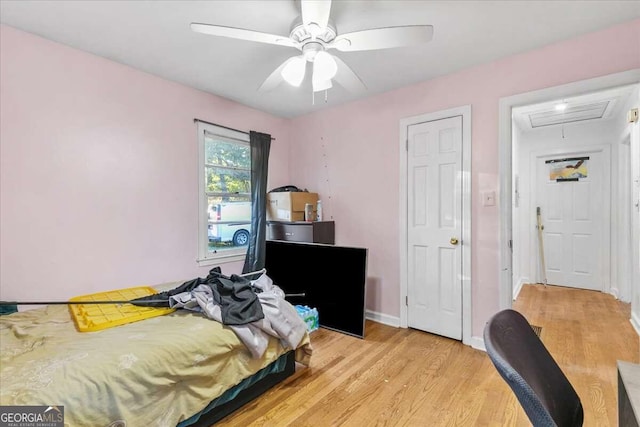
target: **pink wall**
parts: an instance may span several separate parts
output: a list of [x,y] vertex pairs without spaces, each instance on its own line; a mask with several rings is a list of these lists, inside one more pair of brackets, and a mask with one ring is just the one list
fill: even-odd
[[[277,118],[228,100],[176,84],[99,57],[64,46],[6,26],[0,26],[0,299],[61,299],[97,291],[194,278],[209,270],[197,267],[197,144],[194,117],[243,130],[255,130],[272,134],[275,138],[270,155],[270,187],[288,183],[288,120]],[[240,272],[240,264],[223,265],[224,273]]]
[[473,335],[480,336],[487,318],[498,309],[499,251],[498,239],[499,223],[499,207],[481,207],[479,195],[482,190],[498,189],[498,112],[499,98],[640,67],[640,19],[619,26],[425,82],[292,120],[290,135],[292,141],[290,157],[292,182],[319,192],[326,215],[336,221],[337,244],[369,247],[368,309],[392,316],[399,316],[399,162],[399,121],[403,118],[470,104],[472,111],[472,301]]
[[[640,67],[640,19],[613,28],[296,119],[289,122],[249,108],[5,26],[0,26],[0,299],[51,298],[61,299],[94,291],[191,278],[207,272],[195,264],[197,249],[197,151],[193,118],[197,117],[240,129],[268,132],[278,139],[272,144],[269,187],[291,183],[320,192],[326,217],[336,220],[337,244],[369,247],[368,308],[391,316],[399,316],[399,149],[399,122],[401,118],[472,104],[472,228],[473,247],[472,270],[473,335],[479,336],[485,321],[498,307],[498,207],[481,207],[478,196],[485,189],[498,189],[498,102],[501,97]],[[223,266],[225,272],[236,272],[238,264]]]

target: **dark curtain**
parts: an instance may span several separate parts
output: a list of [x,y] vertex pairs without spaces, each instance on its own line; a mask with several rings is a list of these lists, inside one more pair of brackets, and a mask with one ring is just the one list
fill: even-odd
[[265,263],[266,233],[266,206],[268,162],[271,140],[271,135],[252,131],[250,131],[251,173],[252,209],[251,233],[245,261],[243,269],[243,273],[260,270],[264,267]]

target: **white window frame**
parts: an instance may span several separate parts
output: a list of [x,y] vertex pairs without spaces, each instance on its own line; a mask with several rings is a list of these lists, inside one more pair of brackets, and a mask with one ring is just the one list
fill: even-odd
[[205,133],[216,135],[227,142],[246,145],[249,146],[249,135],[243,132],[234,130],[211,124],[197,121],[198,143],[198,196],[199,200],[198,207],[198,255],[197,262],[199,266],[206,266],[215,265],[231,262],[244,261],[246,256],[246,247],[235,249],[226,250],[221,252],[208,252],[208,246],[209,242],[208,237],[208,217],[207,213],[208,205],[208,197],[206,193],[205,162]]

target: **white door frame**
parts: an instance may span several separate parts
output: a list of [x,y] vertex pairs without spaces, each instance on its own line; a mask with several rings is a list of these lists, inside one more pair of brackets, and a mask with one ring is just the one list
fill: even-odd
[[499,280],[499,309],[511,308],[513,296],[512,269],[512,255],[509,243],[512,238],[512,182],[512,109],[516,107],[545,102],[631,84],[636,84],[640,82],[640,68],[600,77],[575,82],[502,98],[499,101],[499,157],[500,211],[499,245],[500,249]]
[[[612,159],[614,156],[623,168],[618,171],[617,182],[618,190],[616,194],[615,209],[613,203],[611,212],[613,220],[620,224],[628,224],[631,230],[634,230],[632,213],[633,209],[633,194],[631,146],[631,130],[628,126],[617,143],[617,150],[612,151]],[[617,261],[611,265],[611,293],[618,299],[624,302],[631,302],[634,279],[632,273],[633,258],[621,259],[626,249],[633,246],[633,231],[630,238],[625,236],[621,241],[621,236],[615,236],[615,244],[612,248],[612,258]]]
[[400,164],[399,232],[400,254],[400,327],[408,328],[408,314],[406,302],[408,295],[408,282],[407,271],[408,267],[407,244],[408,215],[407,208],[407,184],[408,127],[411,125],[458,116],[462,116],[462,236],[461,240],[462,260],[462,269],[461,273],[462,285],[462,343],[471,345],[472,322],[471,301],[471,104],[459,107],[400,119],[400,136],[399,140]]

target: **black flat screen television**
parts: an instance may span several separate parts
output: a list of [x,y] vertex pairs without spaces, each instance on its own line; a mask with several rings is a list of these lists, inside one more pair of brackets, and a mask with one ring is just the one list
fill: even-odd
[[304,297],[287,296],[286,300],[294,305],[299,304],[318,309],[319,325],[323,327],[358,337],[364,338],[365,318],[365,297],[367,270],[367,249],[363,248],[318,244],[266,240],[265,262],[266,274],[287,294],[305,293]]

